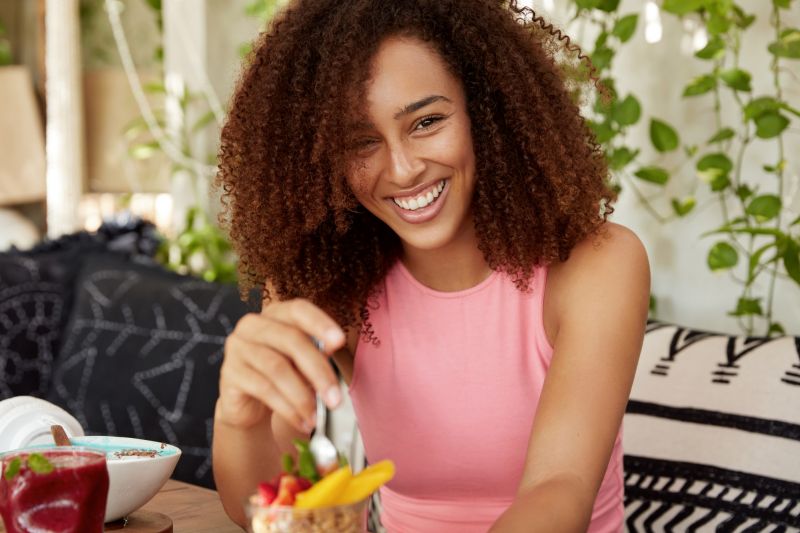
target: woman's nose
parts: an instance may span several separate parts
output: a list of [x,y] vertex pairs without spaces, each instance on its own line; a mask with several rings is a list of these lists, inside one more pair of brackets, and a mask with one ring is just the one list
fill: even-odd
[[400,186],[407,186],[416,183],[416,178],[424,171],[425,165],[423,160],[408,147],[403,145],[391,147],[390,152],[389,180]]

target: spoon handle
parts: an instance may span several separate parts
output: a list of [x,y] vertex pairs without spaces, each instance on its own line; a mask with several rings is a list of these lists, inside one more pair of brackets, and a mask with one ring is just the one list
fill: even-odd
[[55,424],[57,425],[51,425],[50,430],[51,430],[51,434],[55,442],[56,446],[71,446],[71,443],[64,429],[61,425]]

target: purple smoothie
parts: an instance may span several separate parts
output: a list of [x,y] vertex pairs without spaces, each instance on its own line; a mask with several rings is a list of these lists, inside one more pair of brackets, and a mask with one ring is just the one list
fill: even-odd
[[[64,448],[44,450],[29,450],[9,453],[0,458],[0,511],[7,533],[27,533],[31,531],[51,531],[55,533],[102,533],[109,483],[105,454],[82,449]],[[42,473],[42,467],[29,467],[29,457],[33,454],[40,454],[54,467],[50,473]],[[10,476],[16,468],[11,465],[15,458],[19,459],[20,470],[14,475]]]

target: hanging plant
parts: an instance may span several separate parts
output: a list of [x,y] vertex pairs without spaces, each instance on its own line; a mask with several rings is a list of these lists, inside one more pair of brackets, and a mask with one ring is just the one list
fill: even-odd
[[[768,64],[773,89],[767,93],[754,95],[752,85],[753,74],[741,67],[740,56],[746,33],[757,18],[731,0],[664,0],[661,7],[665,12],[678,17],[694,17],[709,37],[705,46],[694,54],[708,65],[708,71],[686,83],[682,95],[684,99],[708,98],[713,100],[715,120],[705,142],[698,146],[683,146],[676,127],[656,117],[650,119],[649,131],[650,141],[657,154],[666,154],[682,148],[685,161],[679,168],[694,168],[695,179],[684,195],[647,197],[638,186],[637,180],[664,188],[678,171],[668,169],[658,163],[640,161],[640,151],[626,142],[626,132],[643,114],[638,100],[632,93],[620,98],[614,90],[610,104],[595,103],[590,124],[606,152],[617,186],[628,188],[638,197],[645,209],[663,223],[689,215],[697,205],[695,191],[698,186],[707,187],[712,201],[719,205],[720,223],[703,234],[713,240],[705,260],[711,272],[726,271],[741,289],[729,312],[747,333],[770,335],[784,333],[784,327],[773,313],[776,279],[786,279],[795,289],[800,289],[800,217],[792,218],[784,206],[790,187],[790,158],[796,158],[798,153],[786,151],[786,137],[790,123],[800,117],[798,104],[787,101],[784,90],[785,81],[797,79],[784,76],[786,63],[796,63],[800,58],[800,30],[784,25],[782,12],[791,9],[796,0],[771,0],[769,20],[775,37],[763,52],[764,64]],[[599,31],[591,56],[597,68],[604,71],[604,84],[614,89],[611,65],[618,50],[630,38],[636,25],[636,14],[618,14],[619,2],[607,0],[572,0],[575,18]],[[744,176],[743,167],[746,154],[755,141],[770,142],[778,155],[774,163],[763,166],[761,176]],[[731,95],[736,109],[723,108],[723,93]],[[727,124],[726,117],[740,117]],[[669,215],[658,205],[671,208]]]

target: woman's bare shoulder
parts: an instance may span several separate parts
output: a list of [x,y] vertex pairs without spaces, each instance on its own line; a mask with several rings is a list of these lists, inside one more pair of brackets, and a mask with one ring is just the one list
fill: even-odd
[[566,261],[551,265],[548,275],[547,296],[549,310],[557,319],[577,306],[590,307],[601,306],[608,303],[608,298],[628,301],[633,305],[641,305],[642,301],[649,301],[650,271],[646,250],[642,242],[633,231],[621,225],[613,223],[605,223],[598,233],[589,236],[575,246]]

